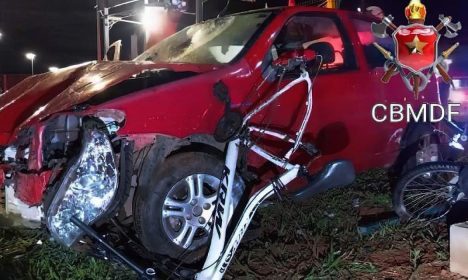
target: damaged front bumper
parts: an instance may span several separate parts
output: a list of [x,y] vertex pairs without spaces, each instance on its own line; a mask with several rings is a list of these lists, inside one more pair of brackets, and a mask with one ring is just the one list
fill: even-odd
[[68,247],[74,246],[84,233],[70,221],[73,217],[90,226],[98,222],[104,222],[120,208],[128,196],[133,164],[133,142],[124,137],[118,137],[117,132],[125,123],[125,114],[119,110],[105,109],[72,114],[66,113],[57,115],[44,122],[34,124],[21,130],[13,143],[0,149],[0,193],[5,193],[5,200],[1,201],[7,214],[19,214],[25,221],[43,222],[49,230],[53,238]]

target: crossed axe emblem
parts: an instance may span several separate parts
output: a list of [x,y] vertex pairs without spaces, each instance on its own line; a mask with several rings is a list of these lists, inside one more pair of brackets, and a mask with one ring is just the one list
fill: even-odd
[[[444,62],[460,44],[456,43],[448,49],[442,52],[426,75],[421,72],[415,72],[405,73],[400,65],[396,61],[391,52],[374,42],[374,46],[380,51],[387,60],[384,66],[385,72],[381,80],[385,83],[388,83],[393,76],[399,73],[408,89],[412,90],[416,99],[418,98],[419,92],[425,89],[428,84],[431,77],[437,69],[438,72],[445,82],[453,85],[452,79],[448,73],[448,65]],[[440,23],[434,28],[439,32],[445,28],[446,30],[444,37],[451,39],[458,36],[458,31],[461,30],[462,26],[460,22],[454,23],[452,21],[452,17],[449,16],[439,15]],[[387,32],[388,29],[395,31],[398,27],[393,23],[394,17],[390,15],[385,17],[384,17],[381,23],[372,23],[371,28],[374,35],[379,38],[385,38],[389,36]]]
[[[462,26],[460,22],[454,23],[453,24],[451,16],[446,17],[442,14],[443,15],[439,15],[439,19],[441,22],[437,25],[436,29],[439,33],[445,26],[446,30],[445,37],[450,39],[454,38],[458,36],[458,31],[461,30]],[[372,31],[375,36],[380,38],[384,38],[388,37],[387,29],[389,28],[395,31],[398,27],[393,23],[394,17],[390,15],[384,18],[381,23],[372,23],[371,27]]]

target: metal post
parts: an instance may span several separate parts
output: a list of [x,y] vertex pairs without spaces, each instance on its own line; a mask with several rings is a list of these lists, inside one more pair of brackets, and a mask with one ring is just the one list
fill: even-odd
[[96,3],[96,27],[97,37],[96,35],[97,43],[97,61],[101,61],[102,59],[102,50],[101,31],[101,25],[100,21],[101,19],[100,14],[100,10],[101,4],[100,6],[99,0],[97,0]]
[[31,74],[34,75],[34,58],[32,58],[31,61]]
[[104,11],[103,18],[104,16],[104,55],[106,55],[109,48],[109,35],[110,29],[109,12],[109,8],[105,7],[103,11]]
[[3,75],[3,88],[1,93],[3,93],[7,91],[7,75]]
[[337,1],[335,0],[327,0],[327,8],[337,8]]
[[203,21],[203,0],[196,0],[196,23],[199,23]]
[[131,58],[132,59],[138,56],[138,39],[137,34],[132,34],[130,39],[131,41],[130,46],[131,52],[130,50],[131,56],[130,54]]

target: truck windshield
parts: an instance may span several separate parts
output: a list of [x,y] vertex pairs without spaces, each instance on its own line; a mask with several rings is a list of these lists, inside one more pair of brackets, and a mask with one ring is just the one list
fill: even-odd
[[223,64],[230,63],[240,55],[243,50],[247,48],[251,40],[255,40],[255,36],[264,26],[265,21],[269,18],[272,12],[270,11],[234,15],[211,20],[190,26],[178,32],[153,46],[135,59],[137,61],[151,61],[159,63],[179,63],[202,64]]

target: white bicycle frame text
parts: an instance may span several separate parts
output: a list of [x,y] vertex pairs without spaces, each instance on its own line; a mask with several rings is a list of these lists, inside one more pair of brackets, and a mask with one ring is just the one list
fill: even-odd
[[[259,205],[264,201],[275,193],[277,185],[285,186],[298,177],[303,166],[289,163],[290,156],[300,147],[302,138],[310,117],[312,110],[312,81],[307,71],[301,67],[301,75],[296,79],[292,81],[266,101],[245,116],[243,126],[248,128],[248,132],[255,132],[260,133],[284,140],[294,145],[282,158],[275,156],[248,140],[243,140],[237,138],[229,142],[226,156],[223,180],[219,192],[214,217],[212,235],[211,241],[207,258],[202,271],[196,274],[195,279],[210,280],[214,280],[221,279],[225,273]],[[229,207],[232,197],[232,191],[239,155],[239,150],[241,145],[247,147],[253,152],[285,170],[285,172],[275,180],[255,193],[249,200],[235,227],[234,231],[227,241],[227,230],[229,223],[229,219],[235,213],[229,213]],[[289,138],[286,134],[271,130],[252,126],[248,126],[249,120],[279,97],[295,86],[303,82],[307,82],[307,100],[306,104],[307,108],[303,121],[298,131],[296,139]]]

